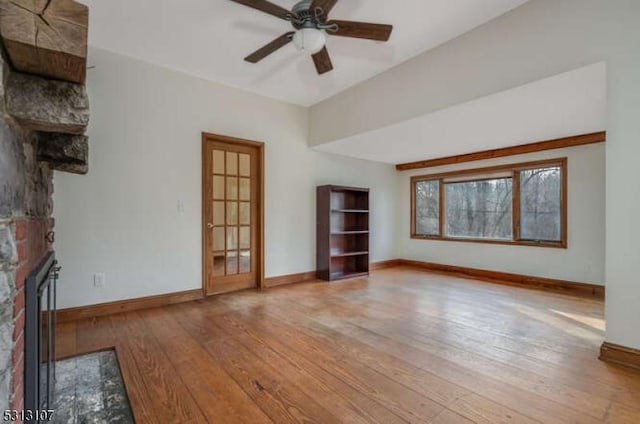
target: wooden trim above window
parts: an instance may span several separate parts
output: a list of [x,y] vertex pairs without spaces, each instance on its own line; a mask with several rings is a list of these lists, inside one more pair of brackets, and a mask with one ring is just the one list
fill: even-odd
[[556,149],[570,147],[606,142],[606,131],[598,132],[556,139],[542,141],[515,146],[475,152],[471,153],[406,163],[396,165],[396,170],[402,171],[426,168],[490,159]]
[[[451,178],[455,178],[463,176],[469,176],[478,175],[481,180],[483,175],[497,173],[503,171],[517,170],[519,171],[528,169],[550,167],[555,166],[565,166],[567,158],[558,158],[524,162],[512,164],[507,164],[476,168],[458,170],[439,173],[419,175],[411,177],[411,182]],[[477,180],[472,178],[471,178],[468,180]]]
[[[411,196],[411,212],[410,237],[414,239],[444,241],[483,243],[490,244],[513,245],[558,248],[568,248],[568,242],[568,190],[567,157],[501,165],[431,174],[414,176],[410,178]],[[485,179],[486,175],[510,171],[512,175],[513,204],[512,211],[513,240],[458,237],[445,236],[445,189],[446,179],[469,177],[460,181],[479,181]],[[538,241],[521,239],[520,222],[520,171],[554,166],[561,167],[561,197],[560,201],[561,237],[560,241]],[[416,183],[423,181],[435,181],[439,181],[439,235],[426,235],[418,234],[416,230]],[[479,178],[471,178],[475,175]]]

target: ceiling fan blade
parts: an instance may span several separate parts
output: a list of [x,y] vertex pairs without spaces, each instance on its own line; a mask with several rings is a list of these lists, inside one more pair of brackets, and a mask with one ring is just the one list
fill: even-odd
[[270,2],[265,0],[230,0],[238,3],[253,8],[280,18],[288,21],[288,16],[292,15],[292,12]]
[[260,61],[269,55],[291,42],[294,32],[288,32],[277,38],[245,58],[244,60],[251,63],[256,63]]
[[332,20],[326,23],[329,25],[335,24],[339,27],[336,31],[328,30],[327,33],[333,35],[347,37],[367,39],[379,41],[387,41],[389,38],[393,29],[392,25],[370,23],[349,21],[336,20]]
[[333,67],[326,45],[322,50],[312,55],[313,60],[318,73],[321,75],[330,71],[333,70]]
[[318,8],[322,9],[323,15],[325,19],[326,19],[338,0],[314,0],[311,5],[309,9],[313,12],[312,13]]

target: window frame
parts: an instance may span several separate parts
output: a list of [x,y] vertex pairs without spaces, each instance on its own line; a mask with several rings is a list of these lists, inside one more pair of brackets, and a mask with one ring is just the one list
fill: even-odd
[[[449,241],[494,244],[562,248],[566,249],[568,245],[568,184],[567,157],[559,158],[467,169],[452,171],[441,173],[414,176],[410,178],[411,198],[411,218],[410,235],[411,239]],[[485,175],[499,172],[510,172],[512,180],[512,210],[513,240],[459,237],[449,237],[445,235],[445,179],[450,178],[469,177],[468,181],[481,181]],[[555,241],[521,239],[520,232],[520,172],[525,170],[542,168],[559,167],[561,175],[560,212],[560,241]],[[416,183],[426,181],[439,181],[439,235],[426,235],[416,234]]]

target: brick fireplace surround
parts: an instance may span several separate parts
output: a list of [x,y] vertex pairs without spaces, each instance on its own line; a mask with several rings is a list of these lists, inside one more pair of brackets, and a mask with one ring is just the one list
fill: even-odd
[[14,236],[17,253],[17,264],[15,282],[15,296],[13,304],[13,317],[14,321],[12,363],[13,370],[12,381],[12,393],[10,409],[17,410],[23,410],[24,348],[25,302],[24,283],[29,272],[37,266],[51,247],[46,240],[47,235],[52,229],[53,220],[44,218],[27,218],[16,219],[14,225]]

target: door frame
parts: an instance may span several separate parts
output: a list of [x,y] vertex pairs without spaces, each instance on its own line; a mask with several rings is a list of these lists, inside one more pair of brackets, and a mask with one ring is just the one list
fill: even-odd
[[206,231],[208,230],[206,224],[207,220],[205,215],[206,193],[205,195],[206,177],[205,169],[206,163],[206,147],[209,142],[215,142],[239,146],[247,146],[257,148],[258,153],[257,188],[258,192],[257,207],[258,214],[257,221],[257,243],[256,268],[257,288],[265,289],[264,245],[264,212],[265,207],[264,194],[265,175],[264,168],[264,143],[257,141],[238,138],[211,133],[206,132],[202,132],[201,175],[202,179],[201,194],[201,233],[202,245],[201,249],[202,263],[202,289],[203,297],[207,297],[207,267],[205,254],[206,248]]

